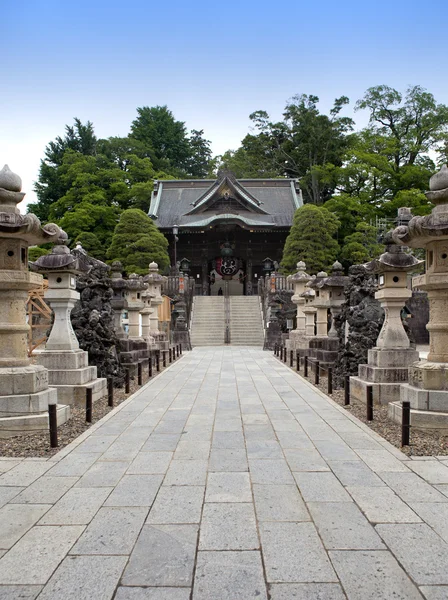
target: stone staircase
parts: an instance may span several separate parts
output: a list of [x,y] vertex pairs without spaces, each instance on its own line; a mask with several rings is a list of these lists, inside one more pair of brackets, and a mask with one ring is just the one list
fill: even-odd
[[225,317],[224,296],[194,296],[193,311],[190,333],[190,337],[192,346],[219,346],[224,344],[225,338]]
[[[192,346],[217,346],[225,344],[225,298],[221,296],[198,296],[194,297],[193,312],[190,334]],[[261,310],[259,298],[255,296],[232,296],[229,298],[230,308],[230,345],[256,346],[263,347],[264,338]]]
[[260,302],[258,296],[230,296],[230,337],[231,345],[238,345],[263,347],[264,339],[264,335]]

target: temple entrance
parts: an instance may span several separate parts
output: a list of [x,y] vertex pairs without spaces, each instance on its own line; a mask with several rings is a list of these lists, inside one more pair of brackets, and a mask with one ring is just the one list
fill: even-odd
[[233,256],[233,252],[228,241],[220,247],[222,256],[218,257],[211,261],[210,280],[210,295],[221,295],[230,296],[245,295],[245,266],[244,262],[241,258]]

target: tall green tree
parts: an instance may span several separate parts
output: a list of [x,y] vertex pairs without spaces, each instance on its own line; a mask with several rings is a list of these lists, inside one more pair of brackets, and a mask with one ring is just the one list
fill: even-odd
[[296,210],[290,232],[285,243],[281,264],[281,268],[287,273],[292,273],[296,271],[296,265],[299,260],[305,261],[309,273],[316,273],[322,270],[329,269],[338,256],[339,246],[335,238],[340,223],[336,216],[323,207],[319,207],[311,204],[307,204]]
[[354,233],[345,237],[344,244],[341,252],[340,257],[345,267],[348,267],[354,264],[363,264],[379,256],[384,250],[384,246],[378,242],[377,236],[378,234],[376,227],[361,221],[356,226]]
[[147,274],[149,262],[155,261],[163,272],[169,266],[168,241],[148,216],[142,211],[138,209],[128,209],[123,212],[113,234],[112,241],[107,253],[110,261],[117,260],[121,261],[127,273]]

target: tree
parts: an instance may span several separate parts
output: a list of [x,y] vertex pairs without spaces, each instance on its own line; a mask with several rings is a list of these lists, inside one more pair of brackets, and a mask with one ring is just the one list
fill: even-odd
[[188,141],[190,149],[190,155],[185,164],[185,168],[189,176],[196,178],[205,178],[209,173],[209,169],[212,158],[212,153],[209,140],[203,138],[204,130],[191,130]]
[[152,107],[144,106],[137,109],[138,116],[131,124],[131,137],[143,143],[146,149],[146,156],[150,158],[155,168],[164,170],[172,168],[181,170],[185,168],[191,155],[191,151],[184,122],[177,121],[167,106],[158,106]]
[[50,206],[66,193],[69,188],[59,176],[59,168],[63,163],[65,154],[68,150],[86,156],[94,156],[96,152],[97,139],[94,132],[93,124],[89,121],[85,124],[75,117],[73,126],[65,125],[66,132],[63,138],[59,136],[48,144],[45,150],[45,158],[41,160],[38,179],[34,187],[38,199],[38,203],[29,203],[27,211],[35,214],[44,222],[48,220]]
[[341,259],[347,268],[353,264],[363,264],[379,256],[384,250],[384,246],[378,243],[377,238],[377,231],[376,227],[363,222],[359,222],[354,233],[345,238],[341,254]]
[[112,241],[107,253],[110,261],[117,260],[121,261],[127,273],[147,274],[149,262],[155,261],[163,272],[169,265],[168,241],[148,216],[142,211],[138,209],[128,209],[123,212],[113,234]]
[[330,267],[336,259],[340,247],[334,238],[340,223],[336,216],[323,207],[307,204],[296,210],[290,232],[286,240],[281,265],[282,269],[288,273],[296,272],[296,265],[299,260],[305,261],[309,273],[316,273]]
[[87,231],[78,234],[75,239],[75,244],[80,243],[85,251],[91,256],[96,259],[100,260],[104,262],[107,257],[107,248],[103,245],[95,234]]
[[41,256],[48,254],[51,251],[47,249],[39,246],[31,246],[28,251],[28,259],[30,262],[34,262]]

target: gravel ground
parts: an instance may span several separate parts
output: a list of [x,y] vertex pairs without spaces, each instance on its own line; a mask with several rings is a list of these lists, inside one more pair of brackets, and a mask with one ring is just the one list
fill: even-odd
[[[5,439],[0,439],[0,457],[43,457],[47,458],[55,454],[75,439],[97,421],[101,419],[109,413],[113,408],[108,407],[107,396],[95,402],[93,406],[93,413],[92,424],[85,422],[85,407],[72,407],[71,412],[71,418],[64,424],[58,428],[58,440],[59,444],[58,448],[50,448],[49,432],[41,432],[25,436],[18,436]],[[130,393],[126,394],[123,388],[115,388],[114,393],[114,407],[118,406],[132,394],[139,389],[136,378],[131,380]],[[143,377],[143,383],[147,383],[147,377],[146,370],[144,370]],[[160,370],[163,371],[162,365]]]
[[[387,405],[374,405],[374,421],[368,422],[366,418],[366,405],[355,400],[348,406],[344,406],[344,390],[339,389],[332,392],[331,398],[340,405],[393,445],[401,450],[406,454],[410,456],[433,456],[448,455],[448,434],[435,430],[425,430],[412,428],[410,435],[410,446],[401,447],[401,425],[394,422],[389,419]],[[317,387],[327,395],[327,379],[325,375],[320,377],[320,383]],[[314,385],[314,373],[309,372],[307,380]],[[299,375],[304,376],[302,369]]]

